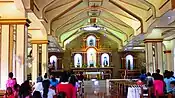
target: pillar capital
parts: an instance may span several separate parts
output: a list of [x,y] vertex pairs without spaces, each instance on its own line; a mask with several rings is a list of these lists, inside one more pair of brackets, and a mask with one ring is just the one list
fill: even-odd
[[29,24],[32,22],[28,19],[24,18],[25,19],[0,19],[0,24],[23,24],[29,26]]
[[31,44],[48,44],[50,42],[47,40],[31,40],[31,42],[30,40]]
[[163,39],[162,38],[159,38],[155,39],[144,39],[144,43],[152,43],[159,42],[163,42]]
[[171,50],[166,50],[165,49],[164,54],[171,53]]

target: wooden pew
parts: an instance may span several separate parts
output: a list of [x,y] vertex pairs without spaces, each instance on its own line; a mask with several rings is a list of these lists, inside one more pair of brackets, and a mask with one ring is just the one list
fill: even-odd
[[3,97],[5,94],[5,90],[0,90],[0,98],[4,98]]

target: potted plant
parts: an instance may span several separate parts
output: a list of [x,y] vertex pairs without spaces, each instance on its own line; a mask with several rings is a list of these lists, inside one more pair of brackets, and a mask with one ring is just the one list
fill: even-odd
[[87,66],[88,65],[84,64],[83,63],[82,68],[87,68]]

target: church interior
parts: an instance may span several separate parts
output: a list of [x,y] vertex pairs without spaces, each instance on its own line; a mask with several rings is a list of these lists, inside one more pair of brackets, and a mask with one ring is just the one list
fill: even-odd
[[175,71],[175,0],[0,0],[0,92],[6,88],[6,81],[8,78],[8,73],[13,72],[14,76],[19,83],[20,84],[28,79],[33,82],[35,82],[40,72],[43,77],[45,73],[52,73],[58,78],[63,71],[71,71],[77,74],[83,73],[85,80],[90,81],[91,79],[95,79],[103,81],[115,79],[138,79],[141,71],[155,73],[156,69],[160,69],[160,73],[163,74],[165,70]]

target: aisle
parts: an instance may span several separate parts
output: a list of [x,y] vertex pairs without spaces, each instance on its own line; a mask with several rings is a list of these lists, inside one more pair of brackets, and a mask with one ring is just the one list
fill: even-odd
[[101,81],[96,81],[95,83],[92,81],[85,81],[84,84],[85,84],[84,87],[85,88],[84,92],[84,96],[83,97],[79,96],[78,98],[116,98],[113,96],[107,96],[106,93],[106,81],[104,80],[99,80]]

